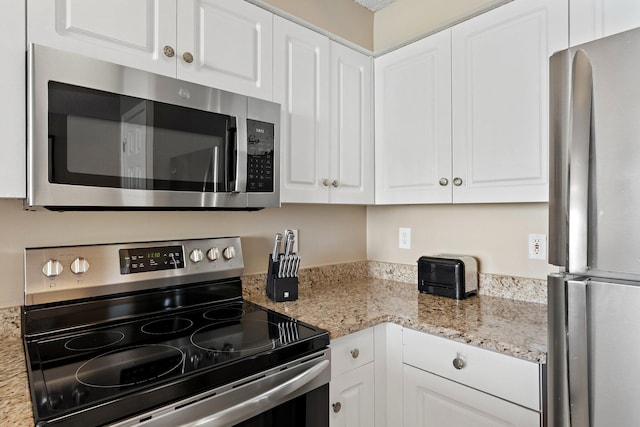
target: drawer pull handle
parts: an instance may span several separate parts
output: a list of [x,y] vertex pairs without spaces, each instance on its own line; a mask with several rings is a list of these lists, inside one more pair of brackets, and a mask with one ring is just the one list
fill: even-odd
[[455,369],[459,370],[463,369],[466,365],[466,363],[464,359],[460,357],[456,357],[453,361],[453,365]]
[[351,354],[354,359],[358,358],[359,356],[359,349],[355,348],[356,349],[351,350]]
[[334,413],[338,413],[341,409],[341,403],[339,402],[335,402],[337,403],[332,404],[332,406]]

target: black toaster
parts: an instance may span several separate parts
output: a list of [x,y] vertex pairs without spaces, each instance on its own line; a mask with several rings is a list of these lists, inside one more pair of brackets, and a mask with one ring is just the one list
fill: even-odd
[[419,258],[418,262],[418,290],[422,293],[426,293],[458,299],[463,299],[471,295],[477,294],[478,288],[478,269],[476,259],[470,256],[446,255],[438,255],[434,256],[424,256]]

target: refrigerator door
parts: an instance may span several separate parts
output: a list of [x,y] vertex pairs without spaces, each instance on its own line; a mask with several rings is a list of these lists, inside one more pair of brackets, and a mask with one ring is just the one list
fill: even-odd
[[550,151],[551,156],[550,203],[550,235],[554,236],[549,261],[553,264],[565,267],[567,272],[639,280],[640,276],[640,224],[636,217],[640,209],[640,83],[640,28],[602,39],[554,54],[550,61],[551,102]]
[[591,278],[574,280],[555,275],[549,278],[550,299],[549,314],[550,335],[549,358],[549,397],[548,401],[549,425],[557,427],[563,426],[584,427],[636,427],[640,421],[640,380],[640,340],[636,339],[640,326],[640,282],[602,280]]

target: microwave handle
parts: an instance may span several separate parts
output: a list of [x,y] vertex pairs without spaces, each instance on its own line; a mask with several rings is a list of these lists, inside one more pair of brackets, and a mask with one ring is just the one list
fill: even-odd
[[227,128],[225,144],[225,159],[226,163],[225,168],[225,192],[238,192],[238,170],[239,172],[238,163],[238,138],[237,119],[236,117],[232,117]]

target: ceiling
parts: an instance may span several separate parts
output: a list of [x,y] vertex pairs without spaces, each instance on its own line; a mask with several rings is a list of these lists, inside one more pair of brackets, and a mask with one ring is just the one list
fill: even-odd
[[357,3],[361,5],[374,12],[387,6],[397,0],[353,0]]

